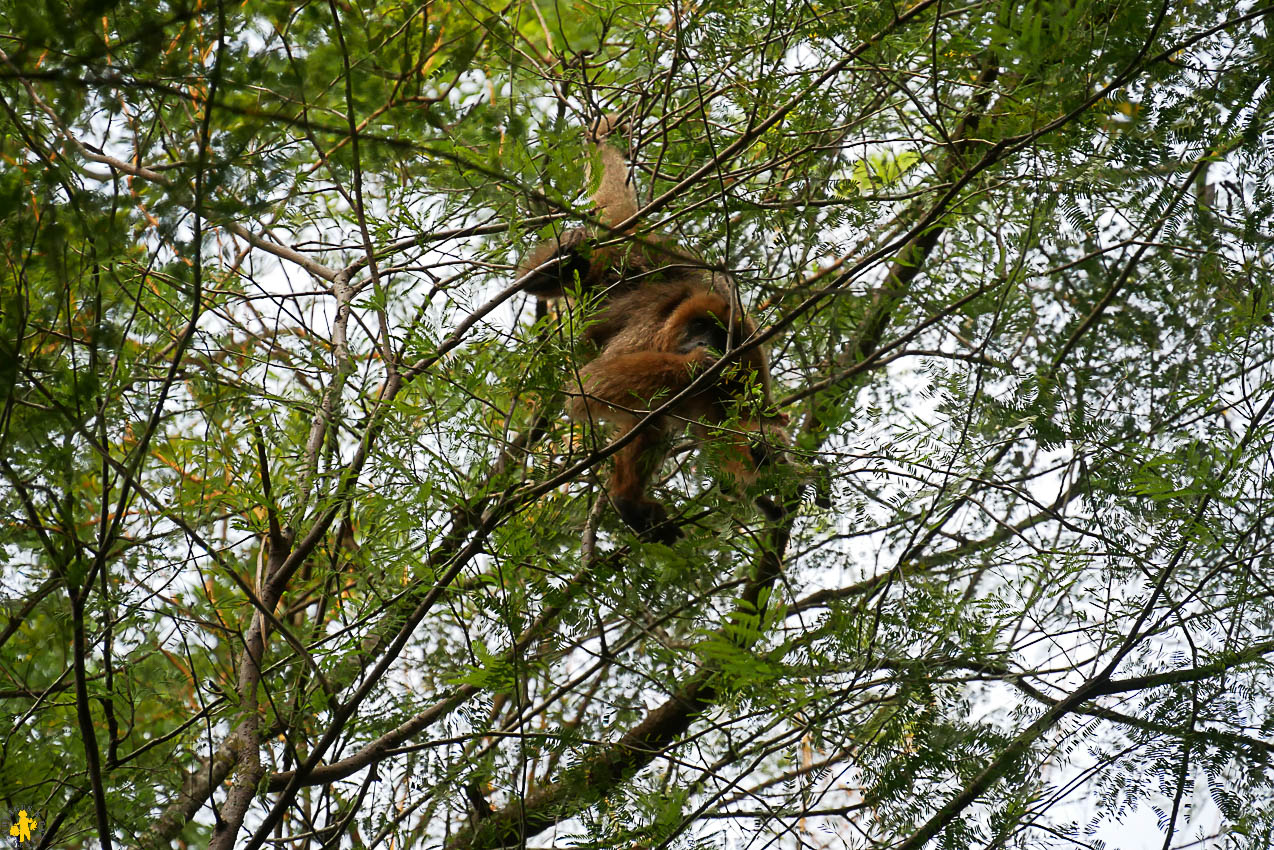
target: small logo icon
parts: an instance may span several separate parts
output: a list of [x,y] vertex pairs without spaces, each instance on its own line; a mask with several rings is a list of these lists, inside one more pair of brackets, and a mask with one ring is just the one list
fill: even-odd
[[21,810],[16,820],[10,827],[9,833],[11,837],[16,837],[19,844],[32,840],[32,831],[37,828],[38,823],[35,819],[29,818],[25,810]]

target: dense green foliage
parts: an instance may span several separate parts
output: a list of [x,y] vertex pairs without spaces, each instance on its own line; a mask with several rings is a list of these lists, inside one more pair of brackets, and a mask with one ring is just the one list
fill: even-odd
[[[1274,838],[1274,588],[1274,329],[1274,86],[1269,2],[1033,0],[995,2],[639,4],[316,3],[0,1],[0,562],[7,616],[0,620],[0,797],[38,820],[33,846],[450,846],[749,847],[1268,846]],[[688,534],[671,548],[637,541],[602,498],[607,436],[567,422],[562,389],[582,353],[570,327],[511,287],[516,261],[540,237],[588,217],[582,126],[606,110],[627,111],[644,224],[733,271],[764,332],[798,460],[758,486],[791,492],[796,474],[827,470],[834,502],[772,522],[712,484],[713,452],[675,454],[657,491]]]

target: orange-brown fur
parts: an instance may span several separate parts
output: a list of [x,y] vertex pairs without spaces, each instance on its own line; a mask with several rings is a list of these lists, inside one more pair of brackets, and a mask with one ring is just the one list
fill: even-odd
[[[615,241],[632,230],[626,223],[638,209],[623,155],[605,139],[615,129],[613,120],[605,117],[593,129],[592,140],[603,171],[593,198],[603,228],[575,228],[545,242],[529,253],[518,269],[526,290],[542,298],[559,298],[578,281],[581,293],[600,296],[601,305],[582,335],[599,349],[596,357],[581,368],[568,410],[574,420],[612,423],[621,437],[636,427],[646,414],[679,394],[727,351],[748,340],[757,330],[737,299],[730,277],[707,269],[701,261],[655,239]],[[667,523],[667,510],[647,496],[648,485],[663,463],[668,436],[690,423],[700,441],[708,437],[710,428],[738,416],[740,422],[726,449],[723,470],[739,485],[750,483],[765,455],[764,441],[786,441],[779,425],[786,417],[767,415],[772,405],[768,364],[764,351],[755,345],[728,364],[714,380],[647,424],[615,455],[608,495],[625,521],[644,536],[670,543],[679,533]],[[739,403],[748,385],[755,385],[753,410]]]

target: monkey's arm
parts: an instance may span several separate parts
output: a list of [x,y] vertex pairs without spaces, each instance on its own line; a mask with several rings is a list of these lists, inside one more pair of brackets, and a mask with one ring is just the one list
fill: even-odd
[[[713,362],[716,356],[704,348],[697,348],[687,353],[644,351],[605,355],[585,365],[580,371],[582,393],[572,400],[572,415],[577,419],[590,419],[630,424],[641,418],[638,412],[657,407],[689,386],[696,377]],[[692,419],[713,416],[716,412],[710,403],[711,385],[704,391],[680,402],[672,412],[676,416]]]

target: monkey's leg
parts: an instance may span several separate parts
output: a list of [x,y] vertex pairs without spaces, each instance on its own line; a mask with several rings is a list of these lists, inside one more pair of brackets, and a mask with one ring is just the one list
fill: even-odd
[[790,478],[791,464],[787,455],[790,439],[782,425],[788,420],[784,414],[767,419],[708,420],[693,427],[693,432],[703,451],[713,459],[717,481],[724,493],[737,500],[746,501],[762,470],[778,466],[788,470],[784,477],[774,482],[778,486],[752,496],[751,501],[772,521],[779,520],[788,513],[784,503],[790,501],[783,493],[784,479]]
[[593,169],[600,164],[601,172],[593,198],[599,219],[609,227],[619,224],[636,214],[638,207],[634,183],[630,178],[626,154],[609,141],[626,131],[627,126],[614,115],[606,115],[595,121],[589,133],[595,155],[586,163],[587,182],[592,183]]
[[585,162],[585,184],[592,184],[591,172],[599,166],[600,172],[593,198],[597,217],[605,227],[597,235],[588,227],[572,228],[541,243],[524,258],[517,271],[518,278],[525,278],[523,290],[545,299],[561,297],[577,277],[584,291],[597,288],[611,267],[623,264],[624,252],[612,246],[603,248],[596,245],[599,235],[604,242],[620,234],[608,229],[633,217],[637,211],[636,189],[628,175],[628,164],[625,154],[607,139],[617,137],[625,127],[615,116],[604,116],[594,123],[589,133],[592,155]]
[[668,514],[663,505],[648,498],[646,492],[649,482],[659,469],[664,457],[664,436],[655,429],[645,428],[638,432],[630,443],[624,446],[614,457],[614,471],[610,482],[609,495],[622,519],[643,538],[669,545],[682,536],[681,532],[668,521]]
[[519,265],[517,272],[518,278],[523,280],[522,289],[541,298],[550,299],[562,296],[566,288],[578,279],[586,290],[593,281],[595,266],[589,231],[584,228],[573,228],[542,242],[525,257]]
[[[707,360],[707,353],[678,354],[656,351],[643,351],[603,356],[581,368],[582,392],[571,400],[571,416],[578,421],[607,421],[620,425],[621,435],[629,433],[641,418],[641,411],[655,407],[688,386]],[[667,523],[667,509],[646,496],[649,483],[661,466],[664,455],[665,434],[663,422],[650,422],[616,454],[609,493],[622,519],[645,538],[669,544],[681,534]],[[681,403],[673,410],[674,415],[692,418],[701,414],[703,393]]]

